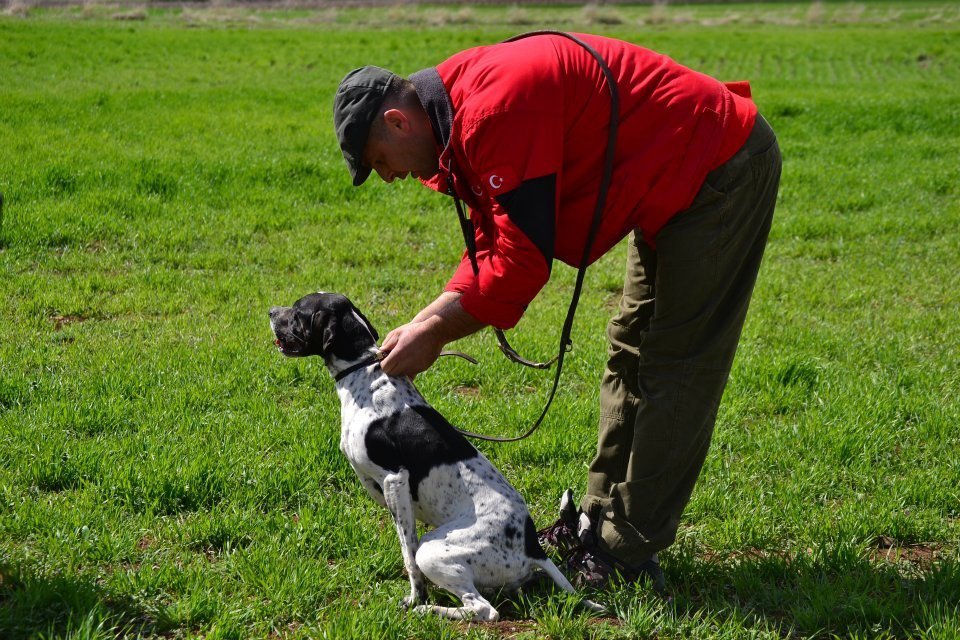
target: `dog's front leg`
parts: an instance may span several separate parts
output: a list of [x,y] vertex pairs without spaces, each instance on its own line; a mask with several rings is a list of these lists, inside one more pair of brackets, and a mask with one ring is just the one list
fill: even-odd
[[409,576],[411,588],[411,595],[403,600],[402,605],[407,607],[426,601],[426,584],[422,573],[416,563],[416,554],[418,547],[418,540],[414,512],[409,483],[409,473],[405,468],[386,476],[383,482],[383,494],[386,505],[394,520],[400,541],[404,564]]
[[372,478],[361,476],[361,482],[364,487],[373,500],[378,504],[386,508],[387,507],[382,488]]

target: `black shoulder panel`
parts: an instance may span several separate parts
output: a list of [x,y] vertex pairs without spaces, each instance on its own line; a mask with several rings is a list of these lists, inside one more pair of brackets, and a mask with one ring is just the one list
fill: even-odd
[[370,460],[381,467],[394,472],[406,467],[410,475],[411,494],[414,500],[418,500],[418,485],[435,466],[450,464],[471,459],[480,454],[444,417],[431,407],[425,406],[405,407],[398,413],[373,421],[367,431],[365,442]]
[[513,190],[496,197],[497,202],[507,213],[510,219],[537,247],[546,259],[548,268],[551,268],[554,255],[556,191],[556,174],[549,175],[525,181]]

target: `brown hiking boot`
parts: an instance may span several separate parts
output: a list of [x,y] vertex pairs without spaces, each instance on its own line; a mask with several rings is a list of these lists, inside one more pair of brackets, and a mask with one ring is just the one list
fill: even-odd
[[656,554],[646,561],[638,565],[631,565],[616,558],[609,553],[599,548],[594,525],[587,514],[579,510],[575,505],[572,490],[568,489],[563,494],[560,504],[560,517],[554,524],[537,532],[541,546],[554,550],[560,558],[560,564],[577,588],[586,587],[601,590],[613,585],[640,582],[648,583],[659,596],[667,598],[665,579]]
[[656,554],[650,559],[638,565],[630,565],[597,548],[580,547],[566,559],[565,564],[573,584],[580,588],[584,587],[601,590],[617,585],[636,583],[648,584],[656,594],[664,598],[668,598],[665,579]]

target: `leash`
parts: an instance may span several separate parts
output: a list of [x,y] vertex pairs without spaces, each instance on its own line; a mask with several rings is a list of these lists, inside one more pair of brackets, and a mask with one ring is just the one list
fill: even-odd
[[[503,41],[505,43],[540,35],[554,35],[564,37],[580,45],[596,60],[605,78],[611,99],[611,112],[603,173],[593,217],[581,260],[572,297],[562,329],[558,354],[547,362],[534,362],[521,357],[510,345],[503,331],[494,327],[500,349],[513,362],[535,369],[547,369],[556,362],[555,375],[551,391],[540,415],[531,427],[520,436],[510,437],[490,436],[460,429],[456,429],[463,435],[477,439],[494,442],[514,442],[527,438],[539,428],[551,405],[557,390],[562,370],[565,354],[571,351],[573,346],[571,335],[576,309],[579,301],[592,247],[600,225],[613,172],[616,139],[619,119],[619,95],[613,74],[600,54],[588,44],[576,36],[562,31],[542,30],[521,34]],[[447,175],[448,192],[453,198],[471,265],[475,276],[479,274],[476,252],[475,231],[472,223],[464,213],[463,205],[454,188],[451,175]]]
[[[356,363],[337,373],[334,377],[334,381],[338,382],[353,373],[359,370],[376,364],[380,364],[385,357],[389,354],[389,351],[382,351],[378,350],[375,354]],[[450,356],[454,356],[462,358],[473,364],[478,364],[477,360],[462,352],[445,350],[440,353],[438,357]]]

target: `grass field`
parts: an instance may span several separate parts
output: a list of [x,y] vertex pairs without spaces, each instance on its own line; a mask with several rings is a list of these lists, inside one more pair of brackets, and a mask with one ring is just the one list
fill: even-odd
[[[960,8],[947,2],[554,8],[394,8],[375,10],[150,9],[94,5],[50,10],[9,4],[0,19],[0,190],[5,198],[0,244],[0,638],[72,637],[580,638],[960,637]],[[274,349],[265,311],[319,288],[347,293],[383,333],[410,318],[445,282],[462,250],[455,216],[447,200],[413,184],[351,186],[333,136],[330,109],[335,85],[348,69],[371,62],[408,74],[463,49],[538,27],[590,30],[642,43],[722,79],[751,79],[756,101],[779,135],[785,163],[777,217],[708,460],[675,545],[661,556],[675,601],[669,606],[630,588],[605,596],[621,619],[591,619],[558,595],[538,590],[500,600],[509,620],[494,626],[456,624],[404,614],[396,605],[408,588],[389,516],[367,498],[338,450],[339,405],[321,362],[284,360]],[[550,523],[562,489],[583,490],[596,443],[597,389],[605,351],[604,326],[618,298],[624,251],[621,246],[590,270],[560,394],[544,427],[528,442],[480,446],[526,497],[540,526]],[[551,377],[518,369],[501,358],[486,332],[457,344],[481,360],[481,367],[445,360],[416,380],[426,396],[454,423],[478,431],[516,433],[537,416]],[[516,348],[536,358],[553,353],[574,273],[559,269],[512,336]]]

